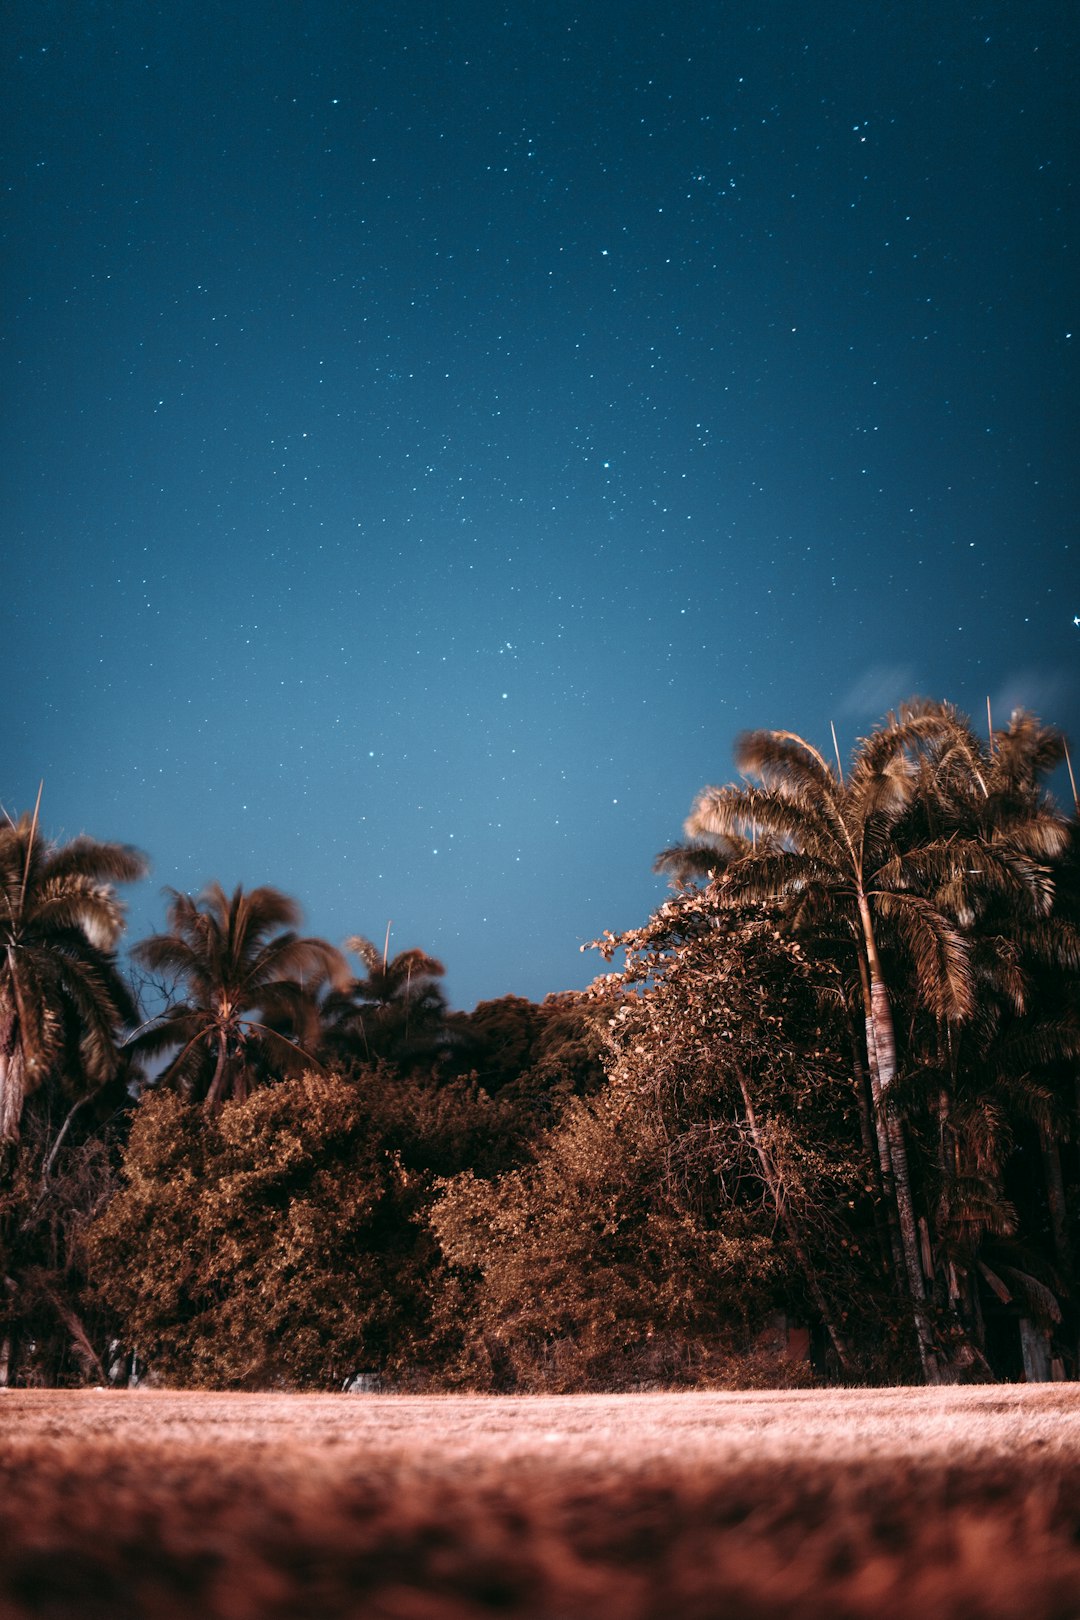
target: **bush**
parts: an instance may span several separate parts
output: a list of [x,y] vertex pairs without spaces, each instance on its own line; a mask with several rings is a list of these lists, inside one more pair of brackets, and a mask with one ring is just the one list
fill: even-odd
[[214,1115],[167,1092],[147,1095],[137,1111],[123,1168],[123,1185],[87,1234],[87,1260],[98,1294],[115,1313],[127,1342],[162,1380],[199,1388],[336,1387],[359,1368],[380,1367],[410,1333],[423,1309],[422,1233],[412,1221],[410,1173],[387,1141],[372,1071],[363,1086],[312,1074],[266,1088]]
[[767,1309],[778,1253],[760,1222],[734,1211],[722,1230],[673,1194],[668,1177],[668,1142],[637,1098],[608,1090],[594,1099],[574,1101],[541,1150],[535,1164],[487,1183],[468,1173],[447,1184],[429,1219],[452,1269],[442,1300],[442,1318],[464,1322],[460,1352],[447,1373],[469,1387],[560,1391],[701,1384],[747,1340],[751,1323]]

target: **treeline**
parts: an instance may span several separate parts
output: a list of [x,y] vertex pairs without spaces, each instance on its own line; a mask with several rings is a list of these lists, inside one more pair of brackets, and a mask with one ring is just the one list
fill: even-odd
[[301,934],[297,905],[272,887],[171,896],[165,930],[117,957],[124,915],[115,889],[146,870],[135,851],[85,838],[52,847],[31,814],[0,829],[0,1382],[66,1384],[148,1376],[175,1384],[244,1388],[336,1388],[371,1379],[399,1389],[560,1390],[802,1381],[925,1382],[1079,1376],[1080,1049],[1077,819],[1056,809],[1045,784],[1067,755],[1063,736],[1023,712],[984,739],[949,705],[918,701],[887,717],[842,767],[790,732],[749,732],[736,745],[740,782],[699,794],[683,842],[658,857],[676,891],[641,930],[596,942],[622,969],[538,1005],[510,996],[461,1014],[447,1010],[435,959],[356,936],[343,949]]

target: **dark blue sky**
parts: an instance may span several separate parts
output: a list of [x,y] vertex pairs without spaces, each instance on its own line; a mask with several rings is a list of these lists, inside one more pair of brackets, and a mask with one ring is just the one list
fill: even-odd
[[1017,701],[1074,731],[1078,715],[1076,252],[1077,8],[1063,3],[607,3],[410,3],[13,0],[5,64],[1,802],[28,809],[43,776],[45,828],[135,842],[152,856],[154,877],[131,895],[135,934],[161,926],[160,886],[275,882],[305,903],[309,928],[337,941],[357,931],[443,956],[453,1003],[581,984],[602,966],[579,942],[641,921],[665,889],[649,868],[704,782],[727,779],[735,732],[761,724],[850,741],[914,691],[1004,718]]

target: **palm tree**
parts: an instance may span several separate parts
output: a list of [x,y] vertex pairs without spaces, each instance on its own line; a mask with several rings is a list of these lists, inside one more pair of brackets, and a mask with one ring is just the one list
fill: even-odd
[[124,925],[124,909],[112,885],[137,880],[148,870],[145,858],[131,848],[82,836],[60,846],[43,840],[39,828],[40,792],[34,813],[0,826],[0,1141],[16,1139],[26,1097],[57,1075],[87,1091],[107,1083],[117,1071],[117,1030],[137,1017],[132,997],[118,971],[113,952]]
[[445,1025],[446,998],[436,981],[445,974],[443,963],[416,947],[389,956],[389,930],[382,950],[364,936],[351,936],[344,947],[359,956],[366,970],[365,976],[351,981],[344,993],[328,995],[321,1008],[325,1050],[334,1056],[371,1061],[380,1057],[396,1061],[431,1058]]
[[322,939],[299,937],[296,931],[302,916],[296,902],[272,887],[236,888],[230,897],[214,882],[196,899],[173,890],[167,916],[170,930],[138,943],[131,954],[138,963],[154,972],[173,974],[186,990],[130,1042],[132,1048],[145,1055],[173,1051],[160,1081],[216,1109],[227,1099],[243,1100],[258,1080],[319,1065],[306,1046],[316,991],[328,982],[342,990],[350,980],[342,954]]
[[[1025,843],[1020,817],[996,838],[986,838],[983,828],[922,827],[915,838],[913,809],[929,768],[973,771],[958,715],[947,705],[915,702],[862,741],[846,780],[807,740],[787,731],[749,731],[736,744],[736,765],[762,784],[704,788],[685,826],[702,863],[714,842],[724,890],[731,900],[786,902],[795,926],[819,931],[841,929],[851,942],[864,1009],[867,1056],[883,1181],[892,1194],[924,1374],[933,1382],[942,1375],[925,1312],[926,1284],[902,1126],[892,1093],[898,1070],[893,1010],[882,945],[883,934],[912,967],[915,1001],[946,1028],[964,1023],[974,1010],[969,944],[960,919],[971,916],[976,895],[1005,894],[1040,916],[1048,910],[1052,885],[1038,854],[1053,842],[1053,833],[1043,825]],[[679,852],[667,852],[665,864],[675,865]]]
[[[968,886],[957,895],[944,888],[938,897],[965,930],[977,992],[975,1013],[962,1029],[914,1031],[930,1055],[920,1059],[924,1083],[937,1090],[933,1122],[937,1150],[938,1222],[942,1251],[953,1278],[986,1273],[984,1242],[996,1273],[1001,1271],[992,1247],[1017,1229],[1017,1215],[1004,1191],[1006,1162],[1011,1159],[1014,1183],[1019,1165],[1013,1143],[1036,1132],[1058,1289],[1068,1294],[1074,1265],[1059,1141],[1069,1130],[1070,1109],[1054,1084],[1055,1069],[1063,1075],[1080,1050],[1075,1022],[1055,1000],[1053,986],[1066,985],[1080,963],[1080,937],[1062,908],[1059,884],[1070,827],[1046,795],[1045,778],[1067,756],[1064,735],[1023,711],[1015,711],[1005,729],[992,732],[984,744],[959,715],[948,738],[924,764],[925,777],[914,806],[924,825],[952,837],[977,838],[985,849],[973,864],[981,869],[987,851],[1003,857],[1030,880],[1018,888]],[[1046,900],[1050,879],[1054,886],[1052,912]],[[969,1288],[973,1318],[977,1319],[977,1302]]]

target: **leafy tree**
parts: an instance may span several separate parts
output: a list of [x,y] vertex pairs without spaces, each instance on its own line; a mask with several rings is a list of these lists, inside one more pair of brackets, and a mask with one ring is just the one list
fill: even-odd
[[[601,942],[606,955],[625,949],[627,967],[608,984],[644,988],[621,1001],[612,1029],[608,1069],[613,1084],[648,1094],[673,1143],[673,1158],[685,1175],[691,1153],[705,1178],[727,1154],[728,1169],[721,1172],[727,1201],[759,1203],[768,1211],[794,1290],[826,1329],[840,1370],[856,1373],[861,1353],[850,1342],[859,1311],[852,1303],[872,1286],[873,1245],[864,1243],[869,1166],[857,1129],[856,1091],[843,1049],[842,988],[835,969],[808,956],[798,941],[780,931],[776,911],[756,905],[733,909],[717,882],[700,891],[682,894],[659,909],[645,928]],[[881,1298],[874,1306],[868,1339],[881,1338]]]
[[531,1068],[537,1059],[542,1038],[543,1015],[538,1004],[520,996],[509,995],[479,1003],[471,1012],[452,1012],[447,1019],[451,1042],[448,1059],[459,1072],[472,1072],[489,1093],[496,1094]]
[[838,1058],[826,1038],[813,982],[821,973],[767,920],[738,918],[712,894],[682,897],[662,910],[644,930],[606,942],[631,954],[627,971],[594,987],[594,1003],[609,1025],[609,1083],[589,1098],[575,1098],[535,1149],[535,1161],[487,1183],[470,1174],[448,1183],[430,1218],[452,1268],[444,1310],[466,1323],[458,1375],[487,1387],[560,1389],[629,1386],[645,1381],[730,1381],[772,1306],[794,1299],[830,1327],[836,1357],[850,1376],[858,1370],[847,1323],[849,1296],[866,1297],[873,1279],[849,1226],[864,1176],[850,1092],[845,1103],[837,1083]]
[[[986,1346],[979,1282],[987,1283],[990,1304],[1015,1299],[1050,1336],[1062,1321],[1061,1303],[1073,1292],[1075,1267],[1060,1148],[1072,1131],[1074,1102],[1070,1068],[1080,1054],[1080,1032],[1068,1011],[1080,956],[1080,936],[1058,899],[1068,827],[1046,794],[1046,779],[1066,753],[1062,734],[1018,710],[1005,727],[981,741],[963,717],[950,711],[950,727],[919,762],[919,781],[903,837],[944,836],[984,846],[959,888],[942,887],[937,903],[951,911],[967,942],[974,991],[972,1015],[956,1027],[917,1014],[909,1020],[907,1073],[898,1091],[914,1131],[921,1129],[927,1209],[940,1297],[955,1296],[979,1345]],[[987,852],[1015,864],[1025,881],[981,884]],[[1042,1242],[1040,1196],[1051,1243]],[[1020,1173],[1026,1165],[1041,1165],[1043,1177]]]
[[50,844],[40,834],[37,811],[0,827],[0,1141],[16,1139],[26,1098],[50,1080],[57,1080],[72,1100],[108,1082],[118,1070],[118,1030],[137,1016],[129,992],[117,968],[114,950],[123,928],[124,910],[113,885],[138,879],[147,871],[144,857],[128,847],[81,836],[63,845]]
[[535,1164],[488,1182],[469,1172],[448,1181],[429,1218],[449,1265],[439,1305],[444,1341],[451,1349],[444,1372],[451,1381],[482,1389],[559,1392],[639,1386],[642,1382],[689,1383],[726,1368],[748,1322],[767,1310],[768,1282],[777,1265],[772,1245],[750,1219],[732,1220],[721,1230],[661,1195],[668,1147],[656,1121],[632,1097],[607,1090],[590,1099],[574,1099],[538,1152]]
[[315,1043],[316,993],[327,981],[342,989],[349,982],[348,970],[339,952],[322,939],[299,937],[300,909],[294,901],[274,888],[236,889],[230,897],[214,882],[196,899],[172,890],[168,915],[169,931],[141,941],[132,952],[135,961],[153,972],[173,975],[186,990],[130,1042],[132,1049],[143,1056],[172,1052],[160,1082],[215,1109],[228,1098],[243,1100],[260,1080],[298,1073],[316,1062],[307,1045]]
[[109,1366],[109,1324],[105,1313],[84,1295],[86,1280],[80,1253],[81,1233],[114,1191],[118,1147],[131,1104],[124,1064],[112,1080],[72,1105],[55,1081],[39,1087],[25,1105],[18,1142],[9,1144],[0,1194],[0,1385],[65,1385],[105,1381]]
[[472,1012],[450,1014],[446,1023],[450,1046],[440,1059],[440,1074],[470,1074],[487,1092],[500,1100],[507,1130],[513,1137],[513,1155],[526,1154],[546,1129],[555,1124],[572,1097],[591,1095],[604,1084],[603,1052],[606,1024],[594,1000],[581,991],[550,994],[539,1004],[514,995],[480,1003]]
[[[1062,823],[1031,797],[1032,783],[1055,750],[1051,740],[1018,723],[1001,743],[992,772],[964,720],[949,705],[920,702],[909,705],[860,744],[847,778],[806,741],[789,732],[750,732],[738,740],[735,759],[742,773],[760,782],[703,790],[686,825],[693,843],[660,858],[680,876],[710,860],[731,903],[782,902],[791,926],[830,944],[846,936],[858,973],[865,1017],[867,1063],[882,1178],[895,1219],[925,1377],[934,1381],[949,1374],[932,1332],[927,1303],[923,1241],[919,1237],[905,1135],[896,1093],[898,1067],[894,1007],[898,999],[948,1037],[972,1019],[976,1010],[972,923],[991,903],[1034,921],[1048,915],[1053,887],[1046,859],[1063,846]],[[981,797],[982,813],[971,815],[974,793]]]
[[139,1105],[125,1156],[122,1185],[87,1237],[88,1265],[99,1296],[115,1314],[125,1341],[166,1381],[201,1387],[331,1387],[379,1358],[387,1325],[408,1289],[396,1258],[380,1253],[376,1233],[397,1171],[375,1137],[362,1095],[333,1077],[305,1075],[256,1092],[210,1113],[173,1093],[148,1094]]
[[452,1042],[448,1065],[459,1072],[471,1071],[492,1096],[528,1074],[538,1081],[564,1082],[575,1093],[594,1091],[604,1075],[601,1062],[602,1032],[594,1003],[582,991],[564,990],[537,1001],[526,1001],[524,996],[500,996],[494,1001],[482,1001],[469,1013],[452,1013],[447,1021]]
[[862,745],[848,780],[841,779],[814,746],[791,732],[746,732],[736,744],[736,765],[745,776],[757,776],[761,784],[706,788],[700,793],[685,827],[694,840],[717,840],[722,857],[736,847],[724,876],[731,897],[744,901],[790,901],[798,924],[846,928],[854,944],[863,988],[868,1066],[872,1082],[882,1171],[895,1203],[921,1356],[927,1379],[939,1375],[922,1303],[925,1291],[903,1132],[887,1095],[897,1072],[892,1008],[879,948],[875,913],[890,909],[914,952],[921,990],[948,1014],[959,1017],[970,1009],[970,989],[962,940],[953,925],[912,887],[891,834],[910,801],[912,775],[905,748],[937,728],[937,716],[916,714],[885,727]]
[[307,1071],[210,1112],[172,1092],[149,1092],[139,1101],[122,1163],[120,1187],[89,1230],[84,1249],[95,1300],[111,1312],[122,1340],[166,1382],[220,1388],[333,1388],[361,1368],[417,1383],[434,1376],[442,1338],[430,1321],[442,1261],[424,1218],[438,1177],[458,1175],[469,1165],[486,1174],[508,1167],[499,1106],[473,1085],[405,1075],[383,1064],[349,1077]]

